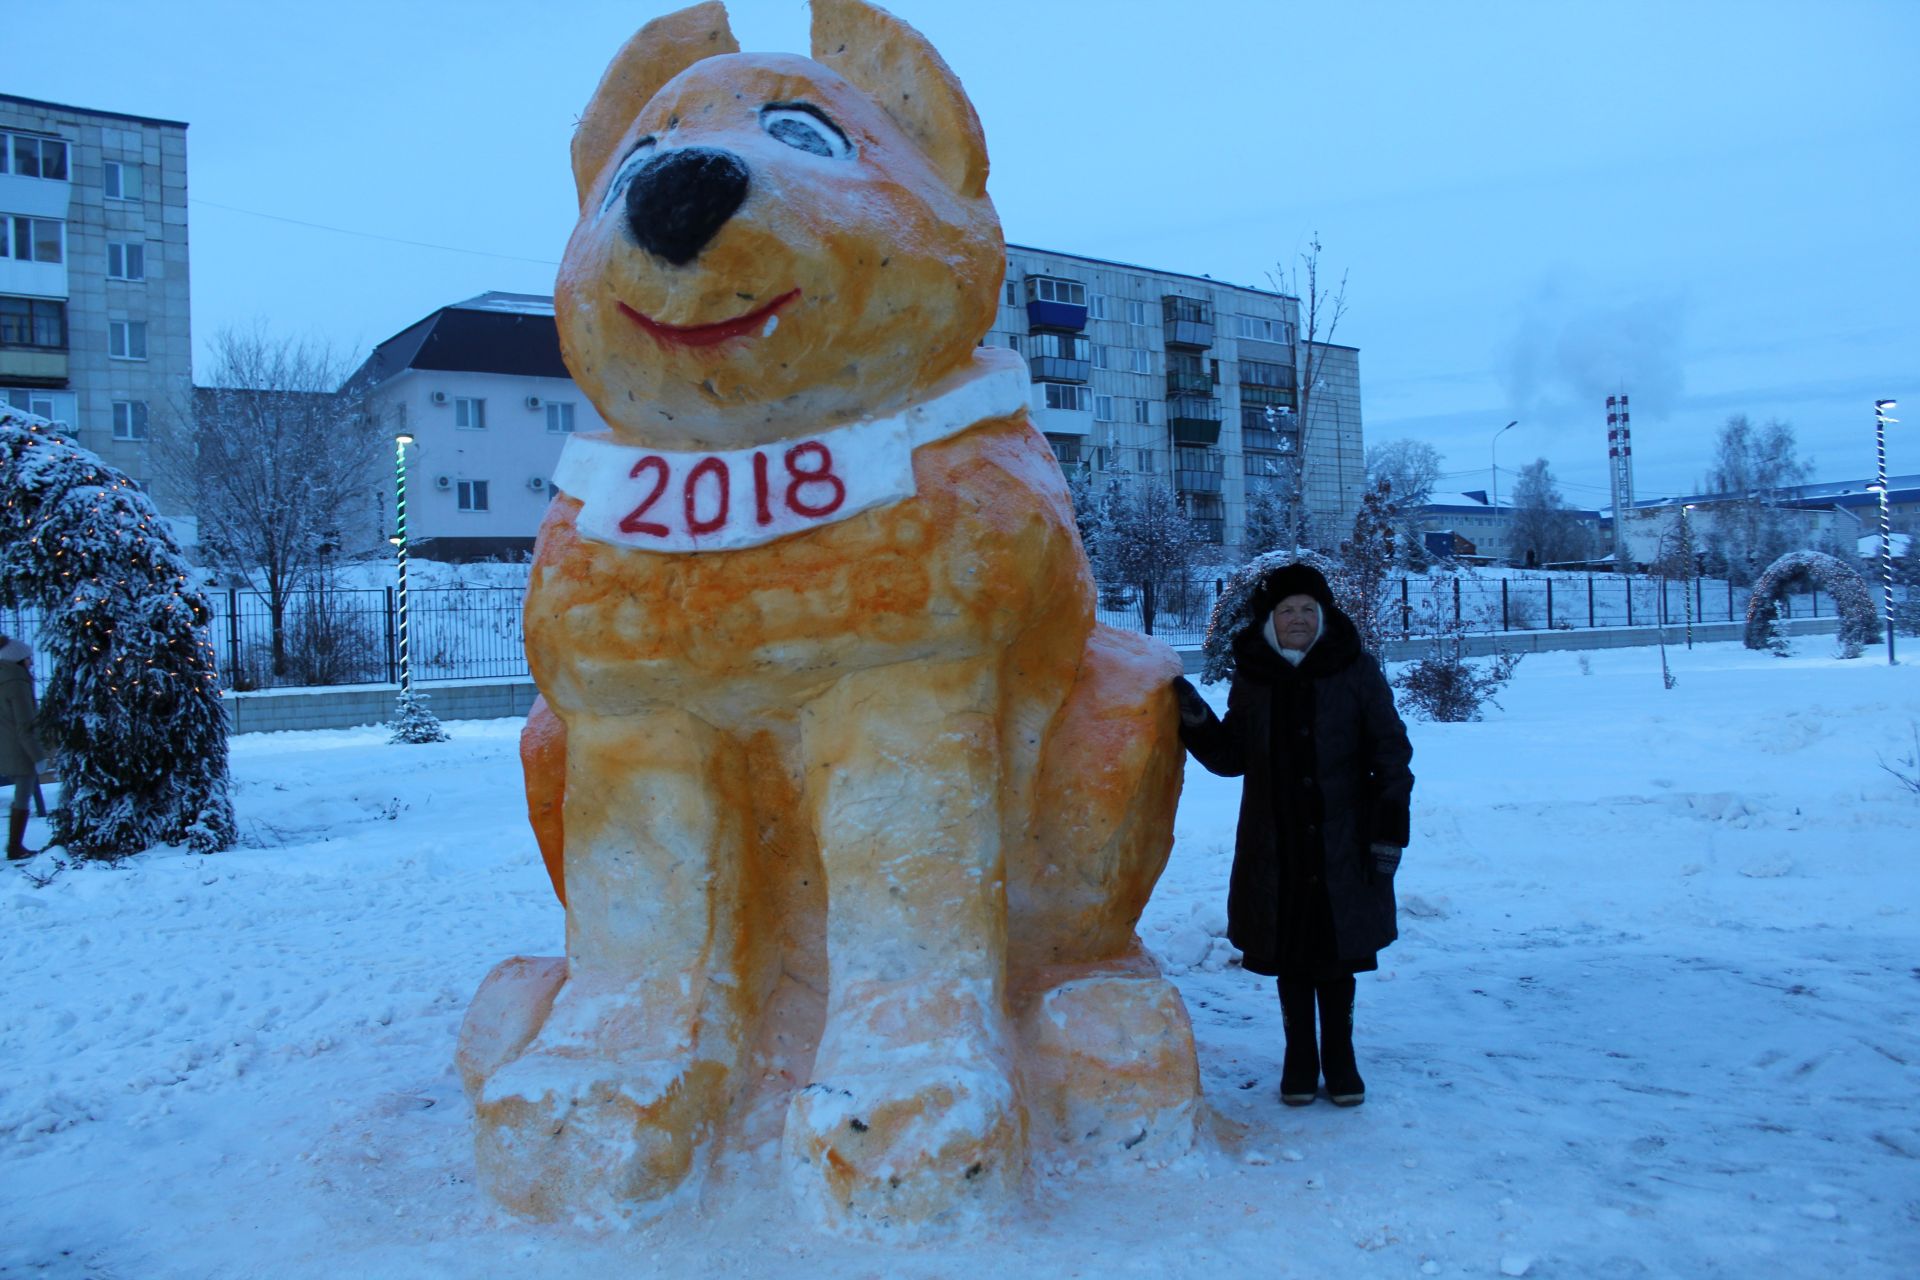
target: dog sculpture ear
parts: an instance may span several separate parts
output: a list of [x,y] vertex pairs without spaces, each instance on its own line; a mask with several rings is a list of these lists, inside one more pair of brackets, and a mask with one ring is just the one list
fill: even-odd
[[921,147],[948,183],[962,196],[980,197],[985,191],[989,163],[979,120],[956,76],[923,36],[891,14],[862,0],[812,0],[812,56],[864,91]]
[[575,130],[570,151],[578,195],[584,208],[591,187],[635,117],[660,88],[687,67],[706,58],[740,51],[720,0],[706,1],[648,22],[621,49],[607,68]]

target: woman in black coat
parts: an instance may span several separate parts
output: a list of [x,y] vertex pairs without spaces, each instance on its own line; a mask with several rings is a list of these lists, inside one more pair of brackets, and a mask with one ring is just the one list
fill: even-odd
[[[1312,1102],[1323,1070],[1328,1094],[1337,1105],[1359,1105],[1365,1096],[1352,1045],[1355,973],[1377,969],[1376,953],[1397,938],[1393,877],[1409,835],[1411,745],[1378,662],[1363,651],[1354,624],[1336,606],[1325,578],[1309,565],[1294,562],[1273,570],[1254,590],[1251,620],[1233,640],[1234,671],[1226,717],[1220,720],[1185,679],[1178,680],[1183,744],[1204,767],[1221,776],[1244,776],[1228,902],[1229,939],[1241,950],[1245,969],[1277,977],[1286,1043],[1280,1095],[1289,1106]],[[1320,1018],[1319,1042],[1313,1031],[1316,999]]]

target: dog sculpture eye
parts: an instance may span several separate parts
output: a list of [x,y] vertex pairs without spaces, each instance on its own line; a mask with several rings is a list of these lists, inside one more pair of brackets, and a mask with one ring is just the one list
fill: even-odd
[[641,140],[623,162],[610,183],[599,212],[603,214],[624,196],[627,187],[635,175],[653,156],[656,150],[656,140],[650,136]]
[[842,132],[816,108],[806,104],[772,104],[762,110],[761,117],[762,128],[773,138],[797,149],[828,158],[846,158],[852,155],[852,147]]

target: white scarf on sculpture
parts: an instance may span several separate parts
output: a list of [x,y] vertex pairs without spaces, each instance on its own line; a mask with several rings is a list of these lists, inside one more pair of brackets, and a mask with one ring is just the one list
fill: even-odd
[[983,421],[1008,416],[1027,408],[1031,392],[1025,360],[1004,348],[980,348],[969,366],[933,389],[926,398],[886,417],[859,421],[752,448],[706,452],[676,452],[620,443],[607,431],[568,439],[552,479],[556,488],[583,503],[576,525],[582,536],[622,546],[662,552],[702,552],[749,548],[914,496],[913,453],[919,446],[954,436]]

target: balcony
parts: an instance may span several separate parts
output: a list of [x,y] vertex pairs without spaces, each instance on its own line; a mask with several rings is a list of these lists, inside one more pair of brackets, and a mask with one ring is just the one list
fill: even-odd
[[1270,406],[1292,410],[1297,409],[1297,394],[1294,389],[1243,383],[1240,388],[1241,404],[1251,406]]
[[1213,495],[1223,493],[1223,478],[1220,472],[1177,469],[1174,474],[1175,487],[1180,493]]
[[1083,441],[1081,437],[1071,435],[1047,434],[1045,437],[1052,449],[1063,471],[1079,465],[1083,462]]
[[1213,545],[1222,545],[1224,541],[1225,520],[1220,517],[1190,517],[1190,522],[1195,528],[1203,542]]
[[1216,398],[1188,395],[1168,397],[1166,404],[1169,428],[1175,444],[1214,446],[1218,443],[1222,422],[1220,403]]
[[1166,377],[1166,394],[1170,397],[1187,395],[1210,396],[1213,391],[1213,383],[1209,375],[1203,370],[1175,367],[1168,370]]
[[1169,347],[1210,348],[1214,341],[1214,312],[1210,303],[1195,299],[1170,295],[1163,297],[1164,340]]
[[1023,343],[1033,381],[1084,383],[1089,379],[1091,367],[1091,343],[1084,335],[1071,333],[1039,332],[1029,336]]
[[1280,433],[1266,426],[1248,426],[1243,424],[1241,432],[1243,450],[1278,451],[1282,448]]
[[1088,316],[1084,283],[1061,278],[1034,276],[1025,280],[1026,305],[1029,323],[1033,327],[1079,332],[1085,329]]

